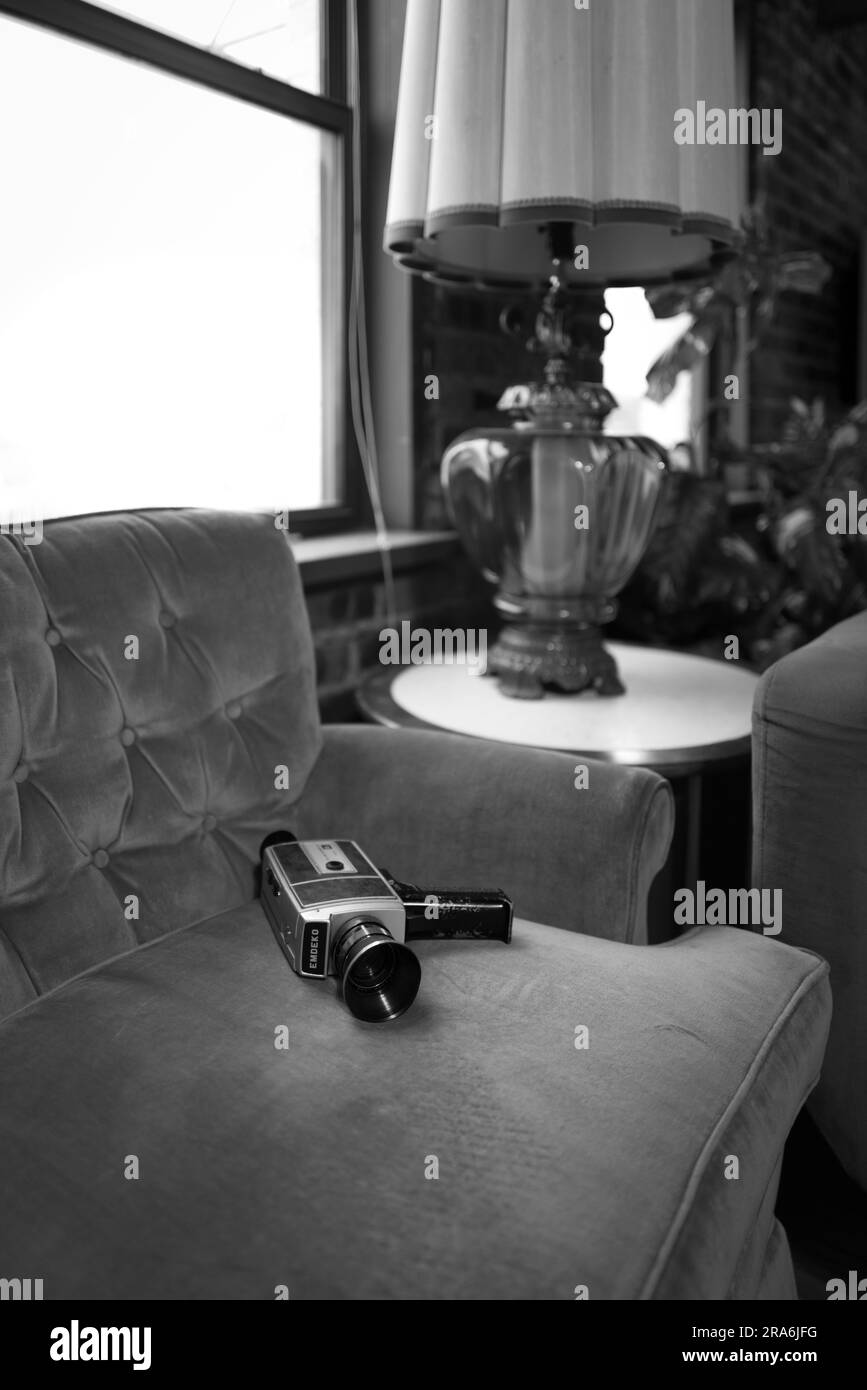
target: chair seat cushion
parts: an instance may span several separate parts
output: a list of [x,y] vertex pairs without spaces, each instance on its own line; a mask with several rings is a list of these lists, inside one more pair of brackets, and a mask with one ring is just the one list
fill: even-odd
[[257,902],[168,935],[78,977],[15,1013],[0,1026],[0,1176],[3,1276],[43,1278],[45,1298],[271,1298],[284,1285],[292,1298],[572,1299],[583,1285],[592,1299],[745,1297],[744,1258],[758,1269],[757,1222],[776,1240],[768,1194],[788,1127],[818,1073],[830,1011],[825,967],[815,956],[730,928],[708,928],[661,947],[633,947],[519,921],[511,944],[421,942],[422,984],[416,1004],[394,1025],[359,1025],[336,997],[334,983],[298,979],[289,971]]

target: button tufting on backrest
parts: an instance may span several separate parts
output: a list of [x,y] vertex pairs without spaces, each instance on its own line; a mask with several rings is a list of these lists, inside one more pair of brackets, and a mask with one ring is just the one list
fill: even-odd
[[[0,999],[7,1010],[112,955],[255,897],[257,849],[265,833],[285,825],[321,747],[312,648],[299,577],[287,542],[271,516],[190,511],[109,514],[46,522],[41,544],[24,550],[0,541]],[[176,627],[170,641],[159,640],[160,626]],[[289,791],[274,770],[289,767]],[[245,713],[243,739],[232,721]],[[29,773],[32,787],[13,794]],[[63,660],[48,650],[63,643]]]

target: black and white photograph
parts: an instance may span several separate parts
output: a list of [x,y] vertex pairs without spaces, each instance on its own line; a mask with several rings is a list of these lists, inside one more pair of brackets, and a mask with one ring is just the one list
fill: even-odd
[[[206,1373],[190,1329],[204,1329],[208,1374],[278,1363],[311,1327],[292,1304],[573,1302],[570,1330],[611,1369],[795,1362],[826,1370],[859,1353],[857,1312],[867,1294],[867,0],[0,0],[0,1333],[24,1374]],[[367,1361],[369,1328],[347,1364]]]

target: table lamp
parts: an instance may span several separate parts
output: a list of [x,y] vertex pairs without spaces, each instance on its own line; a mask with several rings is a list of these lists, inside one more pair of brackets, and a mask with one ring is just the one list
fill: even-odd
[[704,274],[735,242],[738,209],[736,149],[726,144],[677,143],[685,129],[705,135],[699,112],[734,107],[734,33],[731,0],[408,0],[384,247],[402,268],[442,284],[519,295],[536,292],[535,332],[528,345],[545,360],[538,380],[507,388],[499,406],[509,418],[501,428],[467,431],[446,450],[441,471],[449,510],[469,557],[497,587],[494,602],[506,621],[487,665],[507,694],[535,698],[547,688],[615,694],[623,691],[614,659],[602,643],[600,628],[617,614],[616,596],[639,562],[651,533],[666,464],[664,451],[648,439],[607,436],[601,426],[616,402],[600,384],[575,378],[577,296],[613,285],[649,285]]

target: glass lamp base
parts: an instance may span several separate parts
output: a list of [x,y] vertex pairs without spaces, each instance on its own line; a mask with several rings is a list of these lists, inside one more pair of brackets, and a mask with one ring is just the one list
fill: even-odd
[[594,626],[570,627],[529,622],[506,623],[488,655],[487,674],[498,676],[502,694],[513,698],[534,699],[542,698],[547,686],[570,694],[593,689],[600,695],[611,696],[625,693],[614,658],[604,646],[599,628]]

